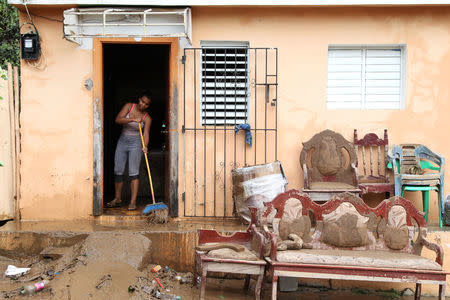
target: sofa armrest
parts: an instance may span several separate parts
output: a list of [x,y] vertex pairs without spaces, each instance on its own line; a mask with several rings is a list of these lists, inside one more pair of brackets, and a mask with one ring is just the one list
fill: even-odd
[[275,233],[270,232],[266,224],[263,227],[265,237],[270,241],[270,258],[272,261],[276,261],[277,253],[277,237]]
[[264,259],[264,254],[265,238],[263,234],[258,229],[255,224],[252,224],[251,228],[250,229],[251,234],[256,238],[257,244],[258,257],[261,259]]
[[424,246],[430,250],[434,251],[436,253],[436,257],[435,261],[442,266],[443,266],[444,252],[442,246],[432,243],[428,241],[424,238],[423,237],[420,239],[420,243]]

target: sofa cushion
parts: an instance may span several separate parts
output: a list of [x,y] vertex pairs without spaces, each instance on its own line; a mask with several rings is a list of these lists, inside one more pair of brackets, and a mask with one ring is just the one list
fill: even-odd
[[246,248],[243,252],[238,252],[228,248],[221,248],[223,249],[218,249],[209,251],[207,254],[208,257],[218,258],[225,259],[233,259],[240,260],[255,261],[259,260],[256,254],[252,251]]
[[278,226],[278,234],[281,240],[289,240],[288,236],[291,234],[294,234],[303,239],[310,242],[310,237],[309,237],[311,226],[311,222],[309,216],[302,216],[302,203],[295,198],[291,198],[286,201],[284,208],[283,214]]
[[361,215],[351,203],[345,202],[339,205],[335,210],[328,214],[323,214],[323,231],[321,239],[324,243],[338,247],[358,247],[366,245],[370,242],[367,234],[368,226],[367,226],[369,218]]
[[280,262],[292,263],[313,264],[335,265],[346,266],[370,267],[381,268],[406,269],[432,270],[441,271],[442,267],[436,262],[426,258],[416,255],[400,252],[368,250],[361,251],[357,250],[339,250],[335,249],[331,250],[301,249],[303,250],[292,250],[277,252],[277,261]]
[[398,250],[402,249],[408,245],[410,239],[409,232],[406,221],[406,211],[403,207],[398,205],[394,205],[389,211],[388,216],[388,223],[383,233],[385,242],[389,248],[394,250]]

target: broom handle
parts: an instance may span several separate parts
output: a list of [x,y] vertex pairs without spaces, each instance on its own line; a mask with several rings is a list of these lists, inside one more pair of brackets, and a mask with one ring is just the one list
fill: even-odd
[[[155,200],[154,193],[151,176],[150,169],[147,156],[147,153],[144,152],[145,159],[148,172],[149,182],[151,190],[153,204],[155,204]],[[143,133],[142,135],[142,130],[140,122],[138,122],[139,129],[142,145],[143,148],[146,148],[144,142]]]

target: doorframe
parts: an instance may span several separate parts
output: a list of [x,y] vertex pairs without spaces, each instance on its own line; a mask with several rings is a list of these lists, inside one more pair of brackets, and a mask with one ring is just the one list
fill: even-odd
[[141,38],[138,42],[133,38],[94,38],[93,41],[93,151],[93,215],[96,216],[103,214],[103,184],[104,160],[103,151],[104,145],[103,136],[104,122],[103,109],[104,105],[103,62],[103,46],[104,44],[163,45],[169,45],[169,62],[168,95],[167,118],[168,122],[167,126],[168,130],[168,151],[165,178],[165,188],[164,195],[167,195],[169,199],[169,213],[171,217],[178,217],[178,93],[177,84],[179,45],[178,38],[162,37],[158,38]]

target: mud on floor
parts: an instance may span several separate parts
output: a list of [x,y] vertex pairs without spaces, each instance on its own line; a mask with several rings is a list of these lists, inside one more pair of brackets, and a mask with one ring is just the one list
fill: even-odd
[[[17,278],[11,278],[0,275],[0,297],[4,299],[22,299],[26,296],[20,294],[24,287],[43,280],[49,280],[48,286],[41,291],[35,293],[31,298],[38,299],[158,299],[163,298],[164,294],[181,295],[192,295],[192,299],[198,298],[191,292],[199,290],[193,286],[193,273],[181,273],[164,266],[157,273],[151,272],[155,265],[150,264],[144,267],[146,253],[151,245],[139,235],[122,236],[124,234],[102,234],[89,236],[86,240],[69,247],[53,247],[43,250],[37,255],[33,255],[25,258],[21,257],[11,258],[0,256],[0,271],[2,275],[9,265],[32,268],[28,273]],[[141,256],[133,252],[135,248],[141,250]],[[132,243],[134,247],[126,247]],[[181,299],[190,299],[185,297]]]

